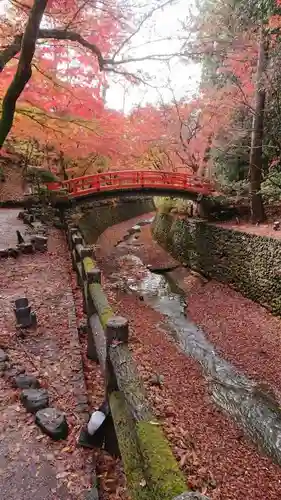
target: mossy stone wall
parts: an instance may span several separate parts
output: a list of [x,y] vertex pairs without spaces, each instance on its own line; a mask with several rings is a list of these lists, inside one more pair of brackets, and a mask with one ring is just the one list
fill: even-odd
[[200,220],[189,220],[176,218],[169,214],[158,213],[155,219],[153,227],[153,234],[156,240],[170,252],[177,259],[187,264],[190,268],[199,272],[210,278],[216,279],[224,283],[231,285],[245,296],[267,307],[276,314],[281,315],[281,241],[272,238],[255,235],[216,226]]
[[93,202],[90,204],[85,204],[76,208],[80,211],[81,215],[78,225],[87,243],[92,244],[96,242],[98,237],[109,227],[137,216],[154,211],[155,209],[154,203],[152,198],[142,197],[144,198],[125,198],[113,204],[112,201],[98,202]]

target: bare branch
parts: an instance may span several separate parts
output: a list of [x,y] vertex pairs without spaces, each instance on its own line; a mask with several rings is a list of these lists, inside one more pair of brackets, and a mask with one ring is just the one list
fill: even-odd
[[134,31],[122,42],[120,46],[115,52],[113,56],[113,59],[115,59],[116,55],[121,52],[121,51],[124,47],[140,30],[146,21],[153,16],[154,13],[158,10],[160,10],[169,4],[174,3],[175,0],[168,0],[163,3],[159,5],[157,5],[146,14],[141,21]]

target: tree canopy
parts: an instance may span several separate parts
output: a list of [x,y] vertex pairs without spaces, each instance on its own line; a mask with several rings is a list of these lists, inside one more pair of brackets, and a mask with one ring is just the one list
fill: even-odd
[[[65,175],[76,175],[109,169],[130,168],[184,169],[214,180],[219,189],[234,193],[251,193],[253,220],[263,220],[261,193],[267,200],[279,199],[281,187],[279,183],[280,153],[280,73],[277,69],[280,57],[281,6],[279,0],[244,1],[240,0],[204,0],[199,7],[186,8],[178,22],[178,30],[159,37],[157,30],[163,12],[167,13],[178,0],[141,2],[129,0],[25,0],[7,0],[0,14],[0,96],[2,107],[0,126],[0,146],[3,155],[8,148],[24,150],[32,163],[44,163]],[[152,103],[140,103],[128,113],[107,107],[106,96],[113,78],[124,82],[124,91],[133,86],[156,88],[159,100]],[[201,84],[191,94],[188,81],[180,99],[176,94],[172,62],[176,59],[183,65],[191,62],[201,65]],[[156,65],[161,64],[166,77],[164,85],[170,96],[169,102],[163,99],[162,90],[146,70],[146,61]],[[147,41],[140,34],[146,26]]]

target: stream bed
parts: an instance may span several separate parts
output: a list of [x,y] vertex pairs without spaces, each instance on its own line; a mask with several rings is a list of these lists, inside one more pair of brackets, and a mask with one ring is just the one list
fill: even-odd
[[194,358],[202,367],[204,375],[209,385],[211,395],[214,402],[237,422],[254,442],[277,462],[281,466],[281,411],[278,401],[269,393],[263,391],[257,383],[251,380],[216,353],[214,345],[208,341],[206,334],[190,320],[186,314],[185,295],[168,273],[161,274],[150,271],[138,256],[134,255],[134,243],[137,242],[136,234],[140,229],[135,226],[134,230],[130,230],[128,236],[120,244],[124,250],[128,247],[129,253],[119,257],[119,272],[111,276],[113,280],[121,282],[123,291],[136,294],[150,306],[165,316],[167,325],[167,334],[169,332],[185,354]]

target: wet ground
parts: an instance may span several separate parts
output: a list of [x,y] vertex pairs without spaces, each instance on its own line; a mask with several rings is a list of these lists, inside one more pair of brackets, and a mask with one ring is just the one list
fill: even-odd
[[[280,464],[281,460],[281,426],[279,402],[274,393],[263,392],[256,380],[250,378],[227,360],[210,340],[208,333],[198,326],[189,314],[189,301],[192,297],[192,290],[202,278],[191,273],[168,256],[163,259],[163,251],[148,237],[149,225],[138,225],[135,218],[132,223],[121,224],[107,231],[100,239],[101,248],[99,260],[107,275],[106,284],[112,299],[117,301],[118,311],[127,314],[131,320],[133,331],[133,350],[141,372],[145,380],[149,396],[156,412],[163,420],[164,427],[173,444],[176,456],[183,447],[182,431],[194,442],[195,463],[190,464],[190,450],[186,449],[187,467],[181,455],[180,460],[189,482],[193,481],[212,497],[220,499],[261,498],[281,498],[280,469],[272,464],[263,454],[269,455]],[[165,377],[165,387],[158,391],[152,391],[147,372],[151,374],[151,370]],[[165,267],[175,267],[175,271],[164,273],[158,272]],[[148,262],[159,269],[155,274],[147,267]],[[225,416],[216,411],[215,407],[222,410]],[[262,486],[257,485],[263,475]],[[267,483],[266,493],[263,489]],[[171,424],[176,427],[172,431]]]

